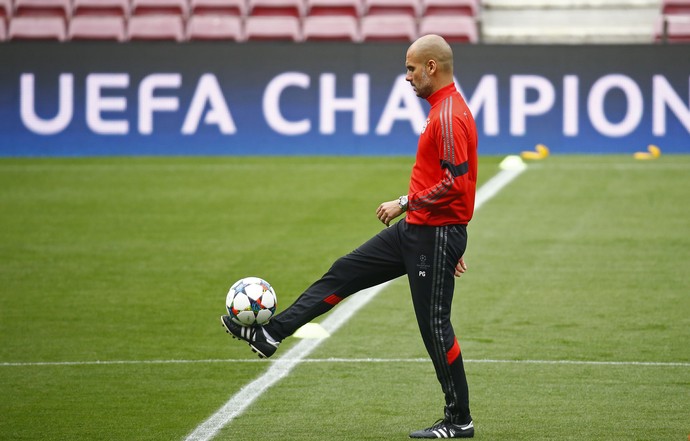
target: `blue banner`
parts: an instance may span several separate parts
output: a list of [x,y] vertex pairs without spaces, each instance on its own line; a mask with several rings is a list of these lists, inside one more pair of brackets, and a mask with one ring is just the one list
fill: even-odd
[[[57,43],[12,42],[0,44],[0,156],[201,155],[407,155],[415,153],[417,137],[429,109],[425,101],[418,99],[404,77],[406,44],[280,43]],[[648,144],[658,144],[665,153],[690,153],[690,58],[685,45],[605,46],[509,46],[455,45],[454,49],[456,81],[476,117],[481,155],[510,154],[544,143],[555,153],[628,153],[645,149]]]

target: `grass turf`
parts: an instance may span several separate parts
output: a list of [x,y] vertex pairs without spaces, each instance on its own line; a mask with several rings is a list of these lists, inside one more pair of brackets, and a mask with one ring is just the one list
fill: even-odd
[[[333,261],[381,229],[373,214],[378,203],[405,191],[411,158],[109,158],[105,159],[0,160],[0,290],[0,379],[0,439],[180,439],[264,369],[265,364],[224,362],[61,365],[20,364],[69,361],[251,359],[247,346],[230,341],[217,322],[226,289],[238,277],[260,274],[276,287],[283,308]],[[683,439],[690,431],[687,418],[690,407],[690,306],[686,268],[690,255],[689,207],[684,203],[690,159],[683,156],[642,163],[626,157],[553,157],[536,164],[479,211],[470,227],[469,271],[458,283],[454,317],[467,365],[478,437],[482,439],[628,439],[650,440]],[[222,431],[219,439],[404,439],[408,431],[430,424],[441,413],[441,395],[429,363],[414,360],[425,358],[414,324],[407,286],[398,280],[310,357],[401,358],[399,363],[309,363],[302,365]],[[492,363],[486,360],[532,360],[682,362],[678,365]],[[483,180],[495,172],[499,158],[481,158],[480,170]]]

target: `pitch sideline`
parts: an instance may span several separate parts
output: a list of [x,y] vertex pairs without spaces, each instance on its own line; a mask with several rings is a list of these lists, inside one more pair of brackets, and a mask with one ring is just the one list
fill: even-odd
[[[293,368],[318,347],[323,340],[314,340],[302,340],[271,364],[267,371],[258,378],[247,384],[234,395],[219,409],[185,438],[186,441],[209,441],[224,427],[238,416],[268,389],[288,375]],[[370,301],[380,292],[392,282],[387,282],[359,292],[351,297],[332,312],[321,324],[331,335],[352,317],[356,312]],[[476,194],[475,203],[475,210],[479,209],[483,204],[492,198],[524,171],[527,167],[520,161],[517,166],[502,167],[501,171],[480,187]]]

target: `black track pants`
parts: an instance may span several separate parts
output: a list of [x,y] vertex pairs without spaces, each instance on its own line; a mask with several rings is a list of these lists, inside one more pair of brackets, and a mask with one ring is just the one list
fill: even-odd
[[454,270],[460,257],[464,254],[467,241],[465,225],[452,225],[439,227],[412,225],[402,220],[381,232],[352,252],[338,259],[321,279],[312,284],[294,303],[271,320],[266,328],[270,335],[280,341],[291,335],[299,328],[332,308],[343,299],[361,290],[407,274],[410,286],[415,313],[423,341],[433,363],[446,400],[445,417],[458,424],[468,423],[470,419],[468,389],[461,353],[450,319],[452,301],[454,289]]

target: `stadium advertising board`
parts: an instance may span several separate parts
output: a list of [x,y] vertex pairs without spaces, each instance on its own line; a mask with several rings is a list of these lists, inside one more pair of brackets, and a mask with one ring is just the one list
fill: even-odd
[[[0,156],[193,155],[412,155],[428,109],[404,79],[405,44],[156,43],[117,44],[85,43],[7,43],[0,46]],[[482,154],[505,154],[533,148],[538,142],[548,145],[554,153],[629,153],[657,143],[667,153],[690,153],[690,60],[685,46],[504,46],[454,45],[456,81],[476,117]]]

